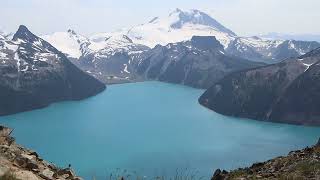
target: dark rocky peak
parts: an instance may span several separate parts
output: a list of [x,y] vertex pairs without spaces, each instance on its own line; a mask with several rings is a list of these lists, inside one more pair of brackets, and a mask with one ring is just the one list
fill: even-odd
[[213,36],[193,36],[191,40],[191,43],[193,47],[203,50],[207,50],[216,49],[223,51],[223,47],[217,39]]
[[68,29],[68,31],[67,32],[73,35],[76,35],[76,32],[73,30],[72,29]]
[[[13,39],[13,41],[17,41],[21,44],[19,45],[22,46],[30,52],[37,52],[35,51],[42,52],[49,52],[47,51],[58,53],[60,54],[58,50],[50,44],[42,39],[35,35],[31,32],[29,30],[26,26],[22,25],[20,25],[18,31],[14,34]],[[19,40],[22,40],[22,42],[19,42]]]
[[26,42],[32,42],[30,43],[37,41],[38,41],[39,38],[35,35],[29,31],[29,30],[26,26],[22,25],[20,25],[19,28],[15,34],[14,33],[13,40],[16,41],[19,39],[20,39]]

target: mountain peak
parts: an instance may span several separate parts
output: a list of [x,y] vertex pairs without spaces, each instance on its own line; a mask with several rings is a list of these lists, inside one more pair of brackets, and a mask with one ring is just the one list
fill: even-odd
[[74,35],[78,34],[72,29],[68,29],[68,31],[67,32],[73,35]]
[[191,40],[192,45],[198,48],[207,50],[208,49],[219,49],[223,50],[223,47],[217,39],[213,36],[193,36]]
[[177,8],[168,15],[170,16],[177,13],[183,13],[183,11],[181,9]]
[[236,36],[236,34],[222,25],[217,21],[209,15],[199,10],[193,9],[186,11],[180,10],[182,9],[177,8],[177,9],[170,13],[169,18],[170,16],[173,20],[174,18],[174,22],[171,22],[170,27],[174,29],[178,29],[182,28],[185,24],[191,24],[200,25],[209,26],[217,30],[222,32],[227,33],[233,36]]
[[20,25],[16,33],[14,34],[13,39],[15,41],[19,39],[30,42],[36,41],[37,39],[37,35],[36,37],[33,33],[32,34],[29,30],[25,25]]

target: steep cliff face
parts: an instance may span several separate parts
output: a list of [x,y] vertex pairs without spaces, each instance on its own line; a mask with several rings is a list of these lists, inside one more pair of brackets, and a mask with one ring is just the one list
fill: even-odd
[[83,72],[75,66],[67,59],[65,55],[60,52],[48,43],[30,32],[25,26],[20,26],[18,31],[15,34],[12,40],[0,40],[0,99],[0,115],[10,114],[42,107],[49,105],[50,103],[65,100],[78,100],[92,96],[104,90],[106,86],[94,78]]
[[137,73],[146,79],[157,80],[173,83],[177,83],[199,88],[207,88],[215,82],[221,79],[226,75],[233,72],[245,69],[256,67],[262,64],[249,61],[239,58],[232,57],[225,55],[223,47],[214,37],[206,36],[194,36],[191,40],[177,43],[169,44],[166,46],[157,46],[147,53],[146,58],[139,61],[137,67]]
[[291,59],[278,64],[268,66],[235,73],[226,77],[211,87],[200,97],[199,102],[203,105],[219,113],[232,116],[279,122],[298,124],[320,125],[319,110],[319,96],[318,91],[320,90],[319,79],[319,72],[320,74],[318,49],[298,59]]
[[286,91],[275,106],[272,113],[270,115],[270,119],[280,120],[285,121],[291,121],[298,124],[302,123],[305,124],[315,124],[320,125],[320,57],[320,52],[318,55],[308,56],[308,53],[303,59],[311,61],[318,61],[311,66],[301,75],[288,87]]

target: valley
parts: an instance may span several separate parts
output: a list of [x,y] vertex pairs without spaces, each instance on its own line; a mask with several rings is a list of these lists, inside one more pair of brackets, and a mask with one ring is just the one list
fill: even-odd
[[7,116],[0,118],[1,123],[14,129],[13,135],[18,143],[36,151],[42,157],[60,167],[67,167],[70,163],[78,175],[86,179],[104,179],[112,174],[126,172],[134,177],[134,172],[141,177],[146,176],[148,180],[156,176],[174,177],[177,169],[181,174],[195,173],[198,178],[204,176],[208,180],[213,174],[214,170],[219,168],[229,170],[249,166],[253,163],[264,161],[282,155],[286,155],[290,151],[304,148],[315,144],[320,136],[320,129],[316,127],[293,126],[284,124],[268,123],[245,119],[236,118],[220,115],[201,106],[196,100],[204,91],[183,86],[158,82],[143,82],[114,85],[109,86],[107,90],[94,97],[77,102],[60,102],[43,109]]

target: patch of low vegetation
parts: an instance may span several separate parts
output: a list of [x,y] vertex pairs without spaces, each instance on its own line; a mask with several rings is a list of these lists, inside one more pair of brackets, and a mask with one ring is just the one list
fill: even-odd
[[0,180],[21,180],[17,178],[16,177],[12,172],[9,172],[5,173],[2,177],[1,175]]
[[[197,170],[185,168],[186,169],[175,169],[177,170],[173,173],[174,174],[168,175],[164,173],[160,175],[149,176],[143,175],[136,171],[129,171],[125,169],[117,169],[113,171],[108,175],[110,176],[105,179],[110,180],[205,180],[210,179],[209,177],[201,176]],[[97,180],[98,178],[93,177],[92,180]]]

